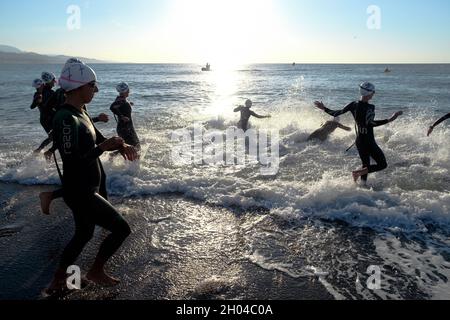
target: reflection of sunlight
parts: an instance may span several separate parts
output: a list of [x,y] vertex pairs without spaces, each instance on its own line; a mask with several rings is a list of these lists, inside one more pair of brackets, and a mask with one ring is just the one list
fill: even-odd
[[175,0],[165,28],[165,32],[167,41],[175,41],[177,46],[185,55],[187,61],[199,63],[210,62],[213,67],[229,67],[244,63],[254,63],[257,58],[264,54],[264,48],[273,47],[273,40],[280,36],[273,8],[273,0]]
[[239,82],[237,69],[231,68],[219,68],[213,74],[211,79],[214,83],[215,87],[215,93],[216,97],[215,101],[211,107],[211,112],[218,115],[222,115],[228,112],[233,106],[236,101],[236,97],[235,95],[238,90],[238,82]]

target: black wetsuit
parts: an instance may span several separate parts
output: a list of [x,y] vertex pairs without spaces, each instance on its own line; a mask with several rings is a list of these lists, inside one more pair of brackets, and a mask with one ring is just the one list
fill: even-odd
[[450,119],[450,113],[446,115],[437,121],[433,126],[434,127],[438,126],[440,124],[445,121],[445,120]]
[[[121,97],[117,97],[115,101],[111,106],[110,109],[114,114],[116,118],[117,122],[117,132],[120,137],[124,139],[125,143],[135,147],[139,150],[140,148],[140,142],[134,127],[132,117],[132,108],[130,103],[125,99]],[[128,123],[122,119],[125,117],[129,119]]]
[[[61,88],[59,88],[53,95],[50,99],[51,103],[55,106],[55,110],[59,111],[65,103],[65,90]],[[63,189],[59,189],[52,192],[52,200],[58,199],[63,197]],[[49,152],[53,153],[57,150],[57,146],[54,142],[52,146],[49,150]],[[97,116],[91,119],[95,123],[100,122],[100,120]],[[84,106],[84,110],[87,112],[86,106]],[[106,192],[104,192],[105,197],[106,199]],[[52,138],[53,140],[53,137],[49,137]]]
[[[357,135],[356,144],[364,168],[368,168],[370,174],[371,173],[383,170],[387,168],[387,162],[384,154],[376,142],[373,128],[387,124],[390,120],[374,120],[375,116],[375,106],[365,102],[358,101],[348,104],[343,110],[335,111],[325,108],[325,111],[332,116],[337,117],[348,112],[351,112],[356,122],[356,131]],[[370,158],[374,159],[377,165],[371,165]],[[362,181],[367,181],[367,175],[362,177]]]
[[97,145],[107,140],[96,128],[86,112],[82,112],[70,105],[63,105],[54,118],[54,134],[55,142],[61,155],[63,163],[63,188],[64,200],[73,212],[76,228],[75,235],[65,249],[61,261],[61,267],[66,267],[74,263],[86,244],[92,238],[96,224],[112,232],[102,244],[98,256],[105,261],[114,254],[131,232],[127,223],[107,200],[106,185],[105,186],[106,177],[99,158],[103,152]]
[[48,87],[49,86],[44,86],[42,94],[42,103],[39,107],[40,113],[40,120],[41,124],[45,130],[48,134],[51,132],[52,128],[52,124],[53,118],[55,114],[55,109],[53,104],[52,103],[52,97],[53,97],[55,93],[52,88]]
[[243,106],[239,106],[235,111],[235,112],[239,112],[241,113],[241,117],[239,122],[238,123],[238,128],[243,130],[246,131],[248,130],[249,120],[251,116],[253,116],[259,118],[261,117],[254,112],[248,107]]
[[65,98],[66,100],[65,94],[65,90],[61,88],[59,88],[50,96],[48,104],[52,106],[56,113],[65,103]]
[[53,118],[56,112],[55,107],[52,99],[55,93],[50,86],[44,86],[42,94],[42,103],[35,106],[39,107],[40,113],[40,122],[42,126],[46,132],[49,136],[44,140],[36,151],[39,152],[52,142],[52,126]]
[[32,105],[31,103],[30,109],[34,110],[37,106],[38,108],[42,102],[39,102],[40,99],[42,99],[42,93],[36,91],[34,95]]

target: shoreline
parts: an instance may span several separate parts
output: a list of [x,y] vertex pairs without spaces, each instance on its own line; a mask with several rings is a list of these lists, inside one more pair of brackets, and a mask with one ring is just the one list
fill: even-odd
[[[83,290],[69,294],[65,300],[236,300],[325,300],[334,299],[315,276],[294,278],[274,269],[260,267],[247,258],[245,239],[241,233],[242,221],[241,214],[229,209],[210,206],[194,200],[188,200],[178,195],[160,195],[150,197],[121,200],[113,197],[112,202],[124,216],[134,232],[109,263],[108,268],[112,274],[121,278],[122,284],[113,288],[102,288],[90,285]],[[49,216],[41,215],[39,207],[38,192],[53,190],[48,186],[27,186],[0,182],[0,202],[2,206],[0,213],[0,251],[5,253],[0,263],[2,288],[0,295],[1,300],[30,300],[43,299],[41,292],[50,281],[64,247],[70,239],[73,232],[73,221],[70,211],[61,200],[56,201]],[[83,274],[91,264],[99,244],[106,234],[98,228],[93,240],[88,244],[78,261]]]

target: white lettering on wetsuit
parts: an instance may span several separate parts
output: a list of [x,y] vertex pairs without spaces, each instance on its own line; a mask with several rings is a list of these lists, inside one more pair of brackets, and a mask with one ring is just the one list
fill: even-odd
[[62,142],[63,146],[64,154],[69,155],[73,152],[71,152],[72,144],[72,127],[71,125],[66,123],[66,120],[64,120],[63,123],[63,140]]

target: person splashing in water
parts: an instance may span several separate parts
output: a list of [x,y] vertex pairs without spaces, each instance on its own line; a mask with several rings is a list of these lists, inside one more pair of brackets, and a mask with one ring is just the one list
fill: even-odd
[[[360,85],[361,100],[349,103],[344,109],[337,111],[330,110],[321,102],[317,101],[314,103],[316,107],[335,117],[351,112],[356,122],[356,131],[357,135],[356,144],[362,163],[362,168],[353,172],[353,178],[356,183],[361,177],[363,184],[367,184],[368,174],[384,170],[388,165],[384,154],[376,142],[373,128],[385,125],[396,120],[403,112],[396,112],[390,119],[382,120],[375,120],[375,106],[369,103],[373,98],[375,94],[375,86],[368,81]],[[371,158],[375,160],[376,164],[371,164]]]
[[252,116],[259,119],[270,118],[272,117],[270,115],[264,116],[259,115],[252,111],[251,109],[253,105],[253,103],[250,99],[245,102],[245,106],[238,106],[235,110],[234,108],[234,112],[240,112],[241,114],[240,120],[238,123],[238,128],[247,131],[249,126],[249,120],[251,116]]

